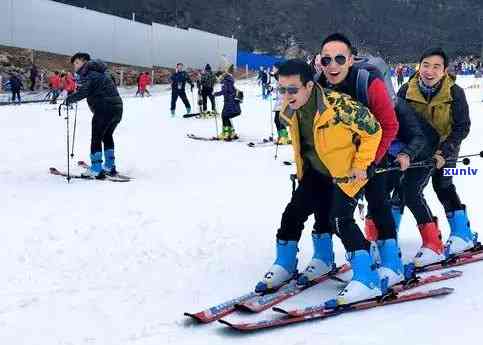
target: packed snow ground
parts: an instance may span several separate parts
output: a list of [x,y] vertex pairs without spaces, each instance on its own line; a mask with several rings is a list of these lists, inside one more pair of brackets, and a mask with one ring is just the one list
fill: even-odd
[[[66,165],[65,124],[51,105],[37,104],[0,107],[0,136],[2,144],[0,159],[0,203],[3,245],[0,255],[0,343],[12,345],[45,345],[276,344],[405,344],[455,344],[480,339],[483,313],[483,262],[462,267],[464,274],[461,278],[433,285],[455,287],[455,293],[447,297],[381,308],[259,333],[242,335],[228,331],[221,324],[197,325],[183,317],[184,311],[195,312],[251,290],[274,260],[274,237],[283,210],[291,195],[289,175],[294,168],[281,165],[282,160],[291,159],[291,147],[280,147],[278,160],[274,159],[274,147],[249,148],[245,143],[202,142],[187,139],[185,134],[215,135],[215,120],[183,119],[184,108],[179,100],[176,119],[169,115],[169,91],[163,91],[151,98],[126,98],[124,117],[115,135],[118,169],[136,179],[128,183],[74,180],[69,184],[62,178],[47,174],[50,165],[64,170]],[[271,133],[270,102],[261,99],[259,89],[254,82],[240,82],[238,86],[246,92],[242,115],[234,121],[237,131],[244,138],[263,138]],[[455,177],[458,192],[467,205],[473,229],[482,229],[481,198],[482,162],[476,157],[470,167],[479,169],[478,176]],[[473,125],[469,138],[464,142],[462,153],[478,152],[483,149],[482,88],[467,88]],[[79,105],[74,160],[88,159],[91,115],[85,103]],[[420,245],[420,238],[412,216],[407,212],[401,227],[400,238],[404,260],[409,261]],[[328,283],[287,301],[283,306],[298,306],[312,304],[335,295],[340,285]],[[426,195],[433,210],[438,216],[445,239],[450,232],[442,208],[429,186]],[[307,225],[301,244],[300,268],[304,267],[312,254],[310,238],[311,220]],[[230,320],[255,320],[273,315],[267,311],[259,315],[232,314]],[[342,264],[345,255],[340,241],[336,240],[336,261]],[[459,78],[462,87],[477,85],[475,78]]]

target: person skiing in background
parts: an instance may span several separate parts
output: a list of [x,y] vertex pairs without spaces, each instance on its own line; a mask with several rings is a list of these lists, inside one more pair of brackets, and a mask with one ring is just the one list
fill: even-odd
[[73,76],[71,72],[67,72],[62,74],[61,82],[61,86],[64,91],[66,91],[67,95],[67,96],[75,92],[76,87],[76,83]]
[[[358,78],[360,67],[354,65],[353,48],[351,42],[344,34],[334,33],[326,37],[321,45],[320,57],[321,71],[320,82],[322,86],[349,95],[353,100],[362,102],[376,118],[382,128],[382,137],[371,169],[388,167],[387,150],[398,133],[398,123],[395,112],[393,101],[390,97],[381,74],[374,70],[368,70],[367,85],[367,99],[360,99],[362,91],[358,89]],[[390,286],[395,284],[404,279],[404,274],[397,237],[396,224],[392,214],[389,194],[386,187],[386,174],[377,174],[370,178],[364,189],[364,194],[368,204],[368,212],[365,222],[365,233],[369,232],[372,228],[376,227],[381,235],[378,243],[378,249],[382,259],[380,271],[382,278],[388,278]],[[320,248],[314,239],[314,246],[325,252],[333,248]],[[313,272],[308,272],[309,281],[317,277]],[[317,249],[315,256],[319,255]]]
[[191,92],[193,92],[194,84],[190,78],[187,72],[183,70],[184,65],[181,63],[177,63],[175,72],[170,78],[172,91],[171,100],[171,115],[175,117],[176,103],[179,96],[185,105],[187,114],[191,113],[191,106],[188,100],[185,89],[186,83],[189,83],[191,87]]
[[137,89],[135,96],[137,97],[138,96],[141,94],[140,83],[141,78],[143,74],[142,72],[140,73],[139,73],[136,79]]
[[395,72],[397,80],[398,88],[404,83],[404,67],[402,64],[398,64],[395,70]]
[[[377,297],[382,294],[379,276],[372,263],[368,242],[354,220],[354,212],[358,199],[367,180],[367,169],[374,159],[382,134],[381,128],[375,118],[366,107],[347,96],[336,92],[324,89],[313,81],[312,69],[303,60],[289,60],[279,66],[279,91],[284,97],[284,105],[280,115],[287,123],[290,131],[296,164],[299,184],[282,216],[281,224],[276,236],[276,261],[255,288],[255,292],[264,292],[278,288],[295,277],[297,270],[297,260],[298,244],[306,221],[312,213],[315,218],[313,237],[316,241],[318,257],[309,264],[317,266],[329,264],[326,274],[334,270],[334,255],[332,247],[332,237],[324,233],[331,230],[341,238],[353,271],[352,280],[339,295],[336,301],[340,304],[346,304]],[[348,183],[334,183],[334,178],[352,176]],[[306,277],[300,276],[298,283],[304,286]],[[358,144],[353,141],[354,135],[359,137]]]
[[150,97],[151,95],[147,88],[150,83],[151,83],[151,79],[149,73],[150,72],[145,72],[141,74],[139,78],[139,83],[138,85],[139,91],[142,97],[144,97],[146,92]]
[[278,69],[281,64],[277,62],[274,65],[271,72],[272,76],[276,81],[277,84],[274,90],[274,98],[275,102],[273,110],[274,112],[274,121],[276,126],[278,138],[277,136],[277,144],[281,145],[290,144],[290,140],[288,134],[287,128],[286,128],[285,124],[280,121],[280,112],[282,108],[283,97],[280,94],[278,90]]
[[238,135],[236,133],[232,123],[231,119],[241,114],[241,109],[239,101],[235,100],[236,94],[235,81],[233,76],[234,72],[234,66],[232,63],[227,69],[224,74],[220,77],[222,86],[221,91],[216,92],[214,95],[215,97],[220,96],[224,96],[224,102],[222,112],[221,114],[223,127],[222,132],[219,137],[222,140],[230,141],[231,140],[238,139]]
[[150,73],[147,70],[145,73],[145,83],[146,81],[145,93],[149,96],[151,96],[150,92],[148,87],[151,86],[153,81],[152,80]]
[[37,79],[39,75],[38,69],[37,68],[35,64],[32,64],[30,71],[30,77],[29,75],[30,83],[30,91],[34,91]]
[[[123,108],[123,103],[116,86],[107,70],[107,66],[101,60],[91,60],[89,54],[80,52],[71,57],[71,62],[80,78],[80,86],[78,90],[66,98],[65,102],[66,106],[86,98],[89,107],[93,114],[92,121],[92,130],[90,154],[91,164],[90,168],[83,172],[83,176],[99,179],[105,178],[105,174],[112,176],[117,176],[115,161],[113,133],[120,122],[122,118]],[[103,166],[103,148],[105,161]]]
[[269,76],[268,71],[265,70],[264,67],[260,67],[260,68],[257,79],[262,88],[262,97],[263,99],[267,99],[269,92],[268,85],[269,87]]
[[443,168],[455,168],[457,159],[462,141],[468,136],[471,124],[468,105],[464,91],[447,73],[449,60],[444,50],[439,48],[430,48],[423,52],[419,61],[420,68],[413,77],[398,90],[398,96],[405,99],[415,111],[419,113],[439,133],[440,141],[437,150],[433,157],[437,163],[432,175],[432,183],[434,191],[445,210],[450,229],[450,235],[445,248],[442,241],[441,232],[436,220],[418,226],[422,239],[423,244],[415,259],[417,265],[422,266],[443,260],[445,257],[460,253],[474,247],[476,243],[476,236],[471,229],[467,213],[467,208],[460,200],[451,176],[446,176],[443,172]]
[[52,94],[52,99],[50,103],[52,104],[56,104],[61,91],[62,90],[61,79],[60,75],[58,71],[54,71],[54,74],[49,77],[49,83],[50,91]]
[[12,103],[15,103],[16,98],[18,101],[19,106],[21,102],[21,98],[20,91],[23,87],[23,84],[20,78],[15,73],[11,73],[9,81],[11,89],[12,95]]
[[209,97],[211,105],[212,111],[214,113],[217,113],[215,98],[213,94],[214,88],[214,84],[215,86],[217,80],[215,75],[212,71],[210,64],[206,64],[204,71],[201,75],[200,86],[201,86],[202,108],[202,112],[207,112],[207,100]]

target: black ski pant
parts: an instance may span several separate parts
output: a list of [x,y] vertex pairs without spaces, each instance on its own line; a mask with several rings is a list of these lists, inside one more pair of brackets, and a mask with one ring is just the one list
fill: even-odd
[[114,149],[114,145],[113,134],[117,126],[121,122],[123,109],[121,105],[114,106],[104,106],[96,108],[92,120],[91,150],[91,153],[102,152],[102,144],[104,144],[104,151],[110,149]]
[[286,127],[280,120],[280,111],[275,111],[274,121],[276,126],[277,132],[279,132],[281,130],[286,128]]
[[31,83],[31,85],[30,90],[33,91],[34,91],[36,83],[36,79],[34,78],[35,79],[30,79]]
[[213,88],[202,88],[201,92],[202,100],[202,110],[205,111],[207,110],[207,99],[209,98],[210,100],[212,111],[216,112],[216,107],[215,98],[213,94]]
[[187,97],[186,93],[184,89],[182,90],[174,89],[172,90],[171,103],[171,111],[172,111],[176,109],[176,103],[179,96],[182,100],[186,108],[191,108],[190,104]]
[[351,197],[344,193],[337,185],[333,184],[331,178],[321,174],[309,167],[305,171],[301,180],[282,216],[281,225],[277,233],[277,239],[288,241],[299,241],[304,228],[304,224],[310,215],[314,215],[315,221],[313,233],[324,233],[337,234],[340,238],[346,250],[350,252],[357,250],[369,250],[369,243],[366,239],[354,220],[354,211],[357,205],[357,197]]
[[[365,187],[364,193],[368,206],[367,218],[372,219],[378,230],[379,237],[378,238],[382,240],[391,239],[395,239],[397,236],[396,225],[391,210],[391,205],[389,192],[387,186],[387,174],[383,173],[377,174],[371,177]],[[377,167],[382,168],[387,167],[387,159],[385,156]]]
[[[433,188],[439,200],[442,204],[446,212],[451,212],[456,210],[460,210],[464,208],[456,191],[452,176],[443,176],[443,169],[435,169],[432,176],[432,182]],[[448,166],[444,166],[447,168]],[[454,167],[454,165],[451,166]]]
[[387,176],[389,193],[393,192],[391,199],[392,206],[399,208],[401,213],[403,213],[404,207],[407,206],[415,218],[418,225],[433,222],[433,215],[427,203],[423,193],[430,180],[434,168],[414,168],[412,169],[408,169],[404,172],[396,171],[389,172]]
[[12,103],[15,102],[16,99],[18,99],[18,103],[20,103],[21,102],[20,89],[12,89]]
[[228,127],[233,128],[233,126],[230,118],[222,117],[222,123],[223,127]]

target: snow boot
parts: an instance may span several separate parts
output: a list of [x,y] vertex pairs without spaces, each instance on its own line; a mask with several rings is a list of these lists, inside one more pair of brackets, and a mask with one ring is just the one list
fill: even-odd
[[95,153],[90,155],[91,162],[91,166],[83,172],[82,171],[81,176],[89,178],[102,179],[106,177],[102,168],[102,152],[97,152]]
[[255,286],[255,292],[260,293],[264,293],[276,290],[295,277],[297,273],[297,263],[298,241],[289,241],[277,240],[276,247],[276,259],[274,263],[267,273],[265,274],[263,279]]
[[114,149],[109,149],[104,151],[104,156],[105,160],[104,165],[104,170],[106,174],[106,175],[113,176],[117,175],[117,171],[115,166],[115,162]]
[[463,209],[453,211],[446,214],[450,228],[450,235],[448,240],[446,244],[445,253],[446,256],[449,256],[461,253],[469,249],[473,248],[476,244],[477,234],[472,232],[468,218],[466,210],[466,206],[463,205]]
[[358,250],[353,252],[347,253],[347,257],[351,264],[353,273],[352,279],[349,283],[339,294],[337,298],[337,305],[349,304],[382,296],[380,279],[376,269],[372,262],[372,258],[367,250]]
[[314,250],[313,257],[304,271],[299,277],[297,281],[298,284],[304,286],[310,285],[315,280],[335,269],[333,246],[332,239],[332,235],[328,233],[324,233],[322,234],[312,234],[312,238]]
[[385,281],[386,287],[390,287],[404,280],[405,279],[404,272],[404,267],[401,258],[401,253],[397,243],[396,239],[388,239],[386,240],[381,240],[377,241],[378,251],[380,255],[381,263],[378,272],[381,282]]
[[440,229],[438,228],[437,219],[435,218],[433,222],[429,223],[423,224],[418,225],[421,236],[423,242],[422,246],[419,251],[416,255],[414,259],[414,263],[416,267],[421,267],[441,261],[445,259],[443,251],[444,248],[442,240],[441,233]]

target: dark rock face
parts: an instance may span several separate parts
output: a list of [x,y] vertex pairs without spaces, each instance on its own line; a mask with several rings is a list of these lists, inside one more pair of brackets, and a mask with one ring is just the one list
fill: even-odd
[[385,56],[391,61],[415,61],[423,49],[429,46],[439,45],[444,47],[451,56],[474,54],[480,55],[482,42],[483,12],[483,0],[386,0],[382,1],[368,0],[343,1],[339,0],[213,0],[207,1],[185,0],[55,0],[63,3],[92,9],[128,18],[135,12],[137,21],[148,23],[155,22],[182,27],[192,27],[231,37],[238,39],[239,49],[251,51],[255,50],[284,55],[289,51],[298,50],[309,54],[317,51],[324,36],[335,31],[343,32],[353,40],[354,45],[361,50]]

